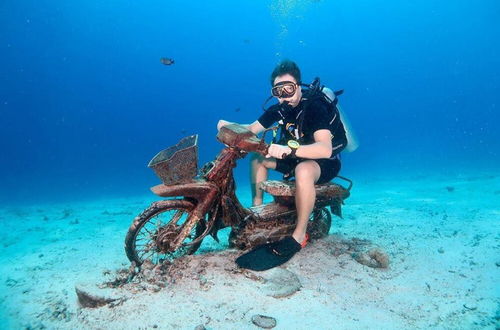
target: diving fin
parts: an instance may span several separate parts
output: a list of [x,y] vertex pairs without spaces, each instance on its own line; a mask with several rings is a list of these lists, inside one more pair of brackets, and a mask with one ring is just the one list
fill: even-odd
[[291,259],[297,252],[301,250],[301,244],[296,241],[292,236],[286,236],[283,240],[258,246],[252,250],[242,255],[236,259],[236,263],[239,267],[256,271],[263,271],[282,265]]
[[218,236],[218,232],[216,231],[212,231],[211,235],[216,242],[219,243],[220,243]]

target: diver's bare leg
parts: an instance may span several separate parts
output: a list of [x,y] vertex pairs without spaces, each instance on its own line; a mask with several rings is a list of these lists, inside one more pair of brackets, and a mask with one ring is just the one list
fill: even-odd
[[252,154],[250,166],[250,180],[252,195],[252,205],[254,206],[261,205],[263,201],[263,191],[257,188],[259,183],[267,180],[268,173],[268,169],[276,169],[276,160],[273,158],[264,158],[263,156],[256,154]]
[[298,164],[295,169],[296,189],[295,201],[297,210],[297,224],[292,236],[299,243],[303,242],[305,238],[309,217],[314,207],[316,198],[315,183],[319,178],[321,173],[321,170],[317,162],[313,161],[305,161]]

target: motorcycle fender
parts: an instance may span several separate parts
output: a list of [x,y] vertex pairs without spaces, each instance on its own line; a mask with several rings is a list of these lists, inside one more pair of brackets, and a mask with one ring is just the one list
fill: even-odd
[[154,186],[150,188],[153,193],[161,197],[174,197],[178,196],[194,198],[194,199],[199,200],[205,196],[215,190],[216,192],[218,189],[216,185],[208,182],[201,181],[197,181],[184,184],[174,185],[167,185],[161,184]]
[[162,184],[157,185],[150,188],[152,192],[161,197],[182,197],[196,200],[196,206],[193,215],[201,219],[210,208],[215,200],[219,190],[216,185],[205,181],[196,181],[194,182],[169,186]]

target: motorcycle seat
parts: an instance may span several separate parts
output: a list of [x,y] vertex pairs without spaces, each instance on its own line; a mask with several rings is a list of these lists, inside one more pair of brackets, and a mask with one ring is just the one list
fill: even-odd
[[[287,181],[269,180],[260,183],[259,188],[264,191],[276,197],[290,197],[295,196],[295,183],[292,181]],[[346,199],[349,195],[349,190],[338,184],[332,182],[328,182],[323,184],[315,185],[316,191],[316,199],[331,199],[335,198]]]

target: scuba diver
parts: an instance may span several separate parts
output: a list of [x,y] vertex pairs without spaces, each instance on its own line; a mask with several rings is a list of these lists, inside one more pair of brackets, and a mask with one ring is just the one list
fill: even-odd
[[[320,86],[318,77],[311,85],[301,84],[301,73],[297,64],[289,60],[284,60],[274,68],[270,78],[272,95],[266,101],[263,106],[273,97],[277,99],[278,103],[269,107],[256,121],[245,126],[256,135],[278,122],[281,132],[279,140],[272,143],[265,157],[255,154],[251,161],[251,185],[253,206],[261,205],[263,201],[263,191],[258,188],[259,183],[267,180],[268,170],[272,169],[282,173],[285,179],[295,177],[296,192],[295,203],[297,210],[297,224],[292,235],[280,241],[261,245],[237,258],[236,262],[240,267],[259,271],[266,270],[280,265],[288,261],[307,244],[308,238],[306,231],[309,218],[314,207],[316,196],[315,185],[328,182],[338,175],[341,167],[340,153],[348,144],[346,133],[337,104],[337,97],[342,91],[334,92]],[[217,124],[218,129],[231,123],[221,119]]]

